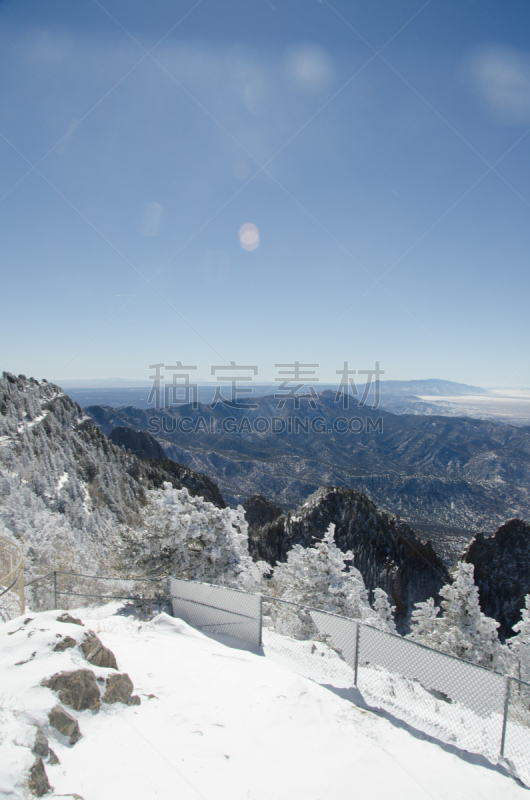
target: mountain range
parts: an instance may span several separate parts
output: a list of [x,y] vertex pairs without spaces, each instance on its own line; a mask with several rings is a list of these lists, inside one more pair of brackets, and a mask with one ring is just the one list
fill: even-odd
[[[217,483],[226,501],[234,505],[260,493],[285,510],[293,510],[303,503],[306,497],[324,485],[342,486],[366,493],[383,511],[404,517],[417,533],[431,538],[449,563],[479,530],[490,534],[509,518],[530,516],[530,429],[483,420],[429,415],[399,415],[355,403],[344,409],[330,390],[319,394],[314,408],[310,407],[311,396],[301,400],[301,409],[279,408],[273,395],[260,398],[257,409],[226,403],[212,407],[200,403],[197,410],[188,405],[156,410],[91,406],[84,409],[107,436],[118,426],[152,433],[168,457],[210,477]],[[294,419],[298,418],[303,425],[294,432]],[[293,432],[289,433],[289,418]]]
[[[196,552],[186,543],[196,538],[203,548],[211,538],[213,564],[218,556],[216,536],[233,563],[252,564],[249,554],[272,565],[285,560],[290,549],[297,544],[307,547],[323,537],[330,524],[335,524],[335,542],[344,552],[349,549],[370,593],[375,587],[385,588],[396,608],[398,629],[405,630],[413,604],[438,594],[440,587],[450,579],[446,568],[452,562],[440,559],[438,537],[432,544],[394,509],[381,509],[366,493],[353,486],[324,485],[290,511],[262,495],[246,498],[244,509],[232,509],[213,478],[167,458],[167,450],[137,424],[143,411],[95,409],[92,415],[110,427],[109,439],[84,411],[55,385],[5,373],[0,381],[0,535],[17,541],[24,553],[27,579],[56,569],[105,575],[139,574],[148,575],[173,574]],[[424,458],[424,464],[439,472],[460,454],[464,465],[474,464],[477,483],[487,494],[489,483],[481,478],[480,466],[492,462],[505,471],[500,479],[506,493],[519,461],[524,475],[527,454],[524,430],[470,420],[444,419],[399,418],[410,426],[359,436],[364,448],[356,457],[367,475],[370,458],[389,461],[388,477],[397,480],[399,462],[412,466],[430,440],[430,459]],[[530,578],[530,526],[520,518],[503,525],[491,537],[479,531],[462,557],[474,564],[483,609],[501,622],[501,635],[509,634],[520,613]],[[288,458],[301,470],[303,439],[287,434],[277,440],[292,453],[278,460],[285,466],[277,481],[289,484]],[[238,433],[232,453],[252,467],[252,443]],[[337,436],[338,453],[345,463],[349,444]],[[127,417],[129,425],[111,425],[106,416]],[[222,425],[226,408],[218,405],[216,420]],[[429,433],[428,423],[443,424],[447,427]],[[230,420],[246,413],[232,407]],[[438,475],[432,484],[452,486]],[[512,473],[504,464],[512,452]],[[226,453],[219,463],[230,463],[228,446]],[[268,441],[264,441],[261,457],[265,461]],[[392,422],[393,415],[385,414],[382,422]],[[211,452],[212,464],[219,455]],[[308,442],[316,448],[319,439]]]

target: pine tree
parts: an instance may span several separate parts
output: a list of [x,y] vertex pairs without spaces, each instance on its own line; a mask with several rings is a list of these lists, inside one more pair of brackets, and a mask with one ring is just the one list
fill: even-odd
[[144,516],[147,532],[139,535],[138,544],[143,553],[140,557],[143,566],[151,569],[164,562],[172,575],[198,581],[230,586],[252,591],[258,589],[261,576],[260,565],[253,564],[248,552],[248,526],[242,509],[219,509],[199,496],[193,498],[186,488],[176,490],[166,481],[163,489],[149,492],[151,503],[147,508]]
[[412,640],[428,645],[436,646],[433,640],[435,630],[437,617],[440,610],[435,604],[433,598],[429,598],[427,601],[416,603],[411,616],[410,625],[411,631],[408,638]]
[[396,628],[394,618],[395,607],[390,604],[387,593],[382,588],[374,588],[374,597],[373,608],[376,615],[376,620],[377,627],[380,627],[385,630],[395,632]]
[[507,643],[510,663],[512,673],[519,679],[530,683],[530,593],[525,596],[525,607],[522,611],[522,619],[512,627],[517,634],[509,639]]
[[[296,544],[289,552],[286,562],[277,565],[274,570],[270,586],[271,593],[280,599],[301,605],[319,609],[343,616],[373,621],[374,615],[368,601],[368,597],[361,574],[354,566],[347,567],[347,562],[354,559],[351,551],[344,553],[336,546],[334,539],[335,525],[331,523],[324,537],[308,549]],[[299,638],[309,638],[315,633],[310,613],[279,604],[274,608],[276,628],[281,632]]]
[[498,663],[502,650],[497,634],[499,623],[483,614],[480,609],[478,589],[474,582],[474,565],[463,562],[459,562],[453,573],[453,582],[443,587],[440,591],[442,598],[442,615],[433,620],[433,632],[431,636],[431,643],[435,648],[480,665],[495,668]]

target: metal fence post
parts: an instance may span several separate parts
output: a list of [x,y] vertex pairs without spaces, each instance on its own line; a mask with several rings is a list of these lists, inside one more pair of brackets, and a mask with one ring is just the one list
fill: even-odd
[[511,687],[511,679],[507,676],[506,683],[506,690],[505,695],[504,710],[502,731],[500,752],[500,756],[504,757],[506,735],[509,707]]
[[259,646],[262,647],[263,645],[262,629],[263,625],[262,621],[263,619],[263,598],[264,597],[260,596],[260,600],[259,623]]
[[55,570],[53,574],[54,578],[54,609],[57,610],[57,573]]
[[358,622],[356,624],[355,653],[354,662],[354,685],[357,686],[358,682],[358,667],[359,653],[360,631],[360,626]]

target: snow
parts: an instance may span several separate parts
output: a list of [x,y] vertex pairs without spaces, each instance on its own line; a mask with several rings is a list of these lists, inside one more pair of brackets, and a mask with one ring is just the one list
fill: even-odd
[[141,706],[104,705],[96,712],[74,712],[84,737],[72,748],[58,739],[47,725],[47,712],[58,701],[52,691],[39,686],[42,679],[62,670],[90,668],[101,678],[113,671],[88,666],[78,646],[56,654],[52,648],[60,633],[81,641],[87,628],[58,622],[59,611],[30,614],[0,626],[0,796],[16,800],[25,798],[24,778],[35,757],[29,752],[35,735],[35,723],[41,724],[61,764],[45,766],[55,796],[78,794],[86,800],[172,798],[183,800],[343,800],[355,798],[406,800],[441,800],[457,798],[476,800],[528,798],[528,792],[498,768],[485,766],[479,757],[460,756],[352,703],[355,692],[342,697],[276,661],[272,647],[266,655],[232,647],[198,632],[180,620],[161,614],[148,623],[116,612],[120,606],[116,602],[102,609],[72,611],[115,653],[120,670],[129,674],[142,701]]
[[67,482],[68,482],[69,478],[68,472],[65,471],[58,479],[56,489],[58,493]]
[[[462,670],[437,676],[434,689],[428,674],[435,664],[417,662],[409,661],[409,679],[393,671],[361,656],[358,671],[359,690],[354,687],[353,671],[334,649],[321,642],[297,641],[264,628],[265,654],[301,675],[325,686],[358,705],[393,719],[395,723],[404,727],[411,726],[419,735],[423,734],[449,746],[465,748],[468,753],[476,753],[487,757],[492,764],[497,763],[502,730],[502,716],[503,694],[498,691],[499,687],[485,685],[478,680],[475,685],[469,681],[473,676],[465,672],[478,672],[472,665],[454,663]],[[527,754],[530,749],[530,730],[516,723],[511,719],[508,728],[509,745],[507,755],[514,757],[523,777],[527,777]],[[392,649],[392,641],[411,647],[411,643],[397,637],[383,641],[381,633],[373,630],[384,648],[370,646],[372,656],[380,649],[378,660],[389,664],[403,657],[399,646]],[[481,675],[502,681],[500,676],[483,671]],[[469,708],[471,701],[475,700],[476,709]],[[428,679],[422,684],[421,677]]]
[[38,415],[32,420],[29,421],[25,420],[20,424],[17,429],[18,433],[22,433],[25,430],[29,430],[37,424],[41,422],[45,419],[49,412],[47,411]]

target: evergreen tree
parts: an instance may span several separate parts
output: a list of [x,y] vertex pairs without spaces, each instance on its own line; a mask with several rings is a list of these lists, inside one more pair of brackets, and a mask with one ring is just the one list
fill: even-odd
[[434,641],[434,635],[437,617],[440,610],[435,604],[433,598],[429,598],[427,601],[416,603],[411,616],[410,625],[411,631],[409,635],[409,639],[428,645],[435,646]]
[[151,505],[146,509],[145,516],[146,532],[141,532],[138,538],[139,549],[143,550],[142,563],[147,569],[159,568],[163,562],[171,575],[188,579],[235,587],[250,591],[258,589],[261,576],[260,565],[255,565],[248,553],[248,526],[242,509],[219,509],[200,497],[192,497],[185,488],[176,490],[166,481],[163,489],[150,492]]
[[498,664],[502,650],[497,634],[499,623],[483,614],[480,609],[478,589],[473,580],[474,566],[469,563],[459,562],[453,573],[453,582],[443,587],[440,591],[442,598],[442,615],[432,620],[433,628],[430,644],[440,650],[480,665],[495,668]]
[[525,596],[525,607],[522,611],[522,619],[512,627],[517,634],[509,639],[507,643],[510,663],[512,673],[519,679],[530,683],[530,593]]
[[376,614],[376,620],[377,627],[393,632],[397,631],[396,630],[394,618],[395,607],[390,604],[387,593],[382,588],[374,588],[374,597],[373,608]]
[[[308,549],[296,544],[289,552],[286,562],[277,565],[274,570],[270,588],[273,595],[283,600],[344,616],[374,622],[374,615],[370,607],[363,579],[359,571],[353,565],[348,568],[346,562],[354,560],[351,551],[344,553],[336,546],[334,539],[335,525],[331,523],[324,537]],[[279,604],[274,609],[276,626],[280,632],[299,638],[310,638],[315,632],[310,613]]]

